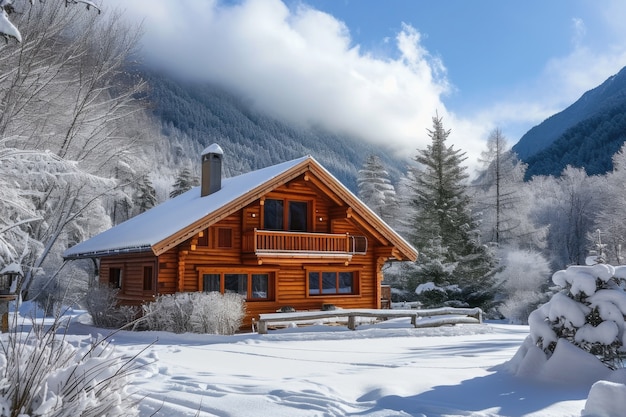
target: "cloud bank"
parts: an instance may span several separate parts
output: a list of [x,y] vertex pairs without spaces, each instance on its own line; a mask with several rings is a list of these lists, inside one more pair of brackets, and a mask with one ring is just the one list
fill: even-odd
[[119,4],[127,13],[144,19],[143,53],[147,62],[190,79],[206,80],[224,85],[250,98],[257,107],[277,116],[302,124],[319,125],[385,146],[400,155],[413,154],[428,141],[426,129],[432,127],[432,118],[436,112],[446,117],[446,109],[441,98],[449,89],[444,65],[421,46],[420,32],[405,24],[395,38],[395,57],[376,57],[353,44],[347,27],[332,16],[302,4],[291,10],[281,0],[250,0],[234,5],[225,5],[219,2],[203,0],[158,1],[152,0],[135,0]]
[[[347,26],[332,16],[301,3],[291,9],[281,0],[244,0],[236,3],[213,0],[108,0],[126,11],[126,16],[144,22],[143,53],[147,62],[190,79],[212,81],[234,90],[268,113],[300,124],[322,126],[385,147],[397,155],[409,158],[430,142],[426,131],[432,127],[432,117],[437,113],[444,118],[444,127],[453,131],[448,141],[467,153],[467,165],[475,166],[490,131],[498,126],[513,143],[531,127],[570,104],[585,91],[594,87],[619,70],[626,62],[626,48],[616,43],[601,49],[592,47],[586,41],[592,29],[583,18],[572,16],[570,53],[547,62],[542,73],[536,75],[530,85],[513,85],[502,100],[477,104],[471,114],[456,115],[445,107],[445,98],[453,89],[443,62],[428,52],[422,43],[422,34],[414,27],[404,24],[395,38],[387,40],[393,47],[384,55],[364,50],[352,40]],[[605,16],[607,30],[625,31],[620,19],[620,1],[616,0]]]

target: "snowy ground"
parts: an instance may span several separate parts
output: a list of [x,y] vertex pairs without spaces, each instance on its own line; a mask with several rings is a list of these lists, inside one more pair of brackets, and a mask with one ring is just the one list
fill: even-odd
[[[342,327],[319,326],[273,331],[266,335],[242,334],[228,337],[190,334],[178,335],[161,332],[119,332],[112,339],[119,352],[134,354],[147,347],[140,360],[147,364],[131,386],[140,400],[141,416],[270,416],[274,417],[327,416],[580,416],[591,385],[548,384],[514,377],[499,366],[512,358],[528,334],[528,327],[498,324],[471,325],[413,330],[407,320],[391,320],[382,324],[362,326],[354,332]],[[89,316],[78,316],[69,330],[76,339],[81,335],[107,334],[106,330],[88,326]]]

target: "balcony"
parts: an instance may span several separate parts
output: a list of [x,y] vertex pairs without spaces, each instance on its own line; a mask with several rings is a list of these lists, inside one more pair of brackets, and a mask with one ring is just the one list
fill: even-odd
[[353,255],[363,254],[367,253],[367,238],[363,236],[355,236],[348,234],[330,234],[259,230],[255,230],[244,234],[243,239],[243,255],[254,254],[260,262],[263,258],[297,258],[322,259],[327,262],[330,258],[349,262]]

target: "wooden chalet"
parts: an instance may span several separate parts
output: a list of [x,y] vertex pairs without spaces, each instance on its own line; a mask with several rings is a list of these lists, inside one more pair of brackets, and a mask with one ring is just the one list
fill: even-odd
[[202,153],[202,184],[90,239],[68,249],[64,254],[64,259],[100,258],[99,280],[118,288],[120,303],[137,305],[152,300],[158,295],[190,291],[238,292],[246,297],[246,326],[261,313],[275,312],[286,305],[301,310],[319,310],[325,303],[344,308],[381,308],[382,265],[391,260],[416,260],[417,252],[313,158],[308,156],[223,180],[221,176],[223,153],[219,146],[211,145]]

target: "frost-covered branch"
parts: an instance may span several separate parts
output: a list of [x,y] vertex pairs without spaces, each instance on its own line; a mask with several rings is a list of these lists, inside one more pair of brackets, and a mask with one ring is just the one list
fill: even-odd
[[[22,42],[22,35],[16,26],[9,20],[9,14],[14,12],[13,0],[0,0],[0,35],[4,37],[6,42],[8,43],[9,39],[13,38],[18,42]],[[100,15],[101,10],[93,1],[87,0],[65,0],[65,6],[80,4],[85,4],[87,10],[95,9]],[[31,6],[34,4],[34,0],[29,0]],[[43,0],[39,1],[43,3]]]

